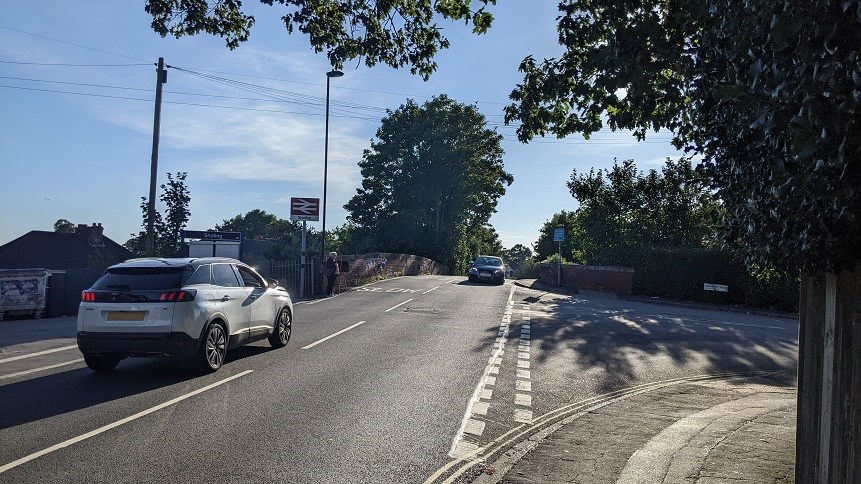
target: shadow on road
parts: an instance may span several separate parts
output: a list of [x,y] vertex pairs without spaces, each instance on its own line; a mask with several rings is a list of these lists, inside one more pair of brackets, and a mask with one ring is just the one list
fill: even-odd
[[[596,389],[604,394],[644,382],[643,375],[650,372],[649,365],[662,364],[680,368],[688,365],[699,373],[710,373],[771,371],[782,372],[769,378],[779,386],[795,386],[798,348],[797,329],[788,320],[655,305],[598,297],[548,295],[532,290],[525,290],[526,296],[517,298],[516,303],[532,305],[533,312],[530,319],[531,359],[534,364],[552,364],[562,368],[569,376],[589,374],[597,380]],[[484,350],[490,348],[498,335],[495,329],[490,329],[479,347]],[[520,319],[513,317],[508,344],[520,337]]]
[[[214,374],[203,374],[189,361],[164,358],[131,358],[123,360],[113,372],[102,374],[95,373],[88,368],[80,368],[8,384],[0,386],[0,430],[56,416],[112,401],[197,379],[201,380],[200,387],[227,376],[232,363],[272,351],[272,348],[261,346],[245,346],[228,351],[223,369]],[[177,396],[172,394],[164,400]]]

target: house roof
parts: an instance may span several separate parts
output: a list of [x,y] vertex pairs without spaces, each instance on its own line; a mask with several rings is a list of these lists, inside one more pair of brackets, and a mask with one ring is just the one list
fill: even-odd
[[79,225],[75,233],[64,233],[45,231],[32,231],[0,247],[0,268],[7,269],[40,267],[55,270],[92,267],[94,261],[101,261],[115,263],[134,257],[133,253],[112,240],[104,236],[101,225]]

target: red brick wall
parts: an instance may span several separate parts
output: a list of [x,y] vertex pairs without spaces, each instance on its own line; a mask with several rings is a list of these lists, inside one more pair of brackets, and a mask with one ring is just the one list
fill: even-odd
[[[594,266],[563,264],[561,271],[562,286],[576,287],[578,289],[592,290],[622,294],[631,294],[633,282],[634,272],[633,268],[608,266]],[[543,282],[553,285],[557,284],[557,266],[548,264],[540,266],[540,277]]]

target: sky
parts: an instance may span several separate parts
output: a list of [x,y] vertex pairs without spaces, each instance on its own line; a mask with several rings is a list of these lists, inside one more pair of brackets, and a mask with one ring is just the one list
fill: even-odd
[[[231,52],[222,39],[203,34],[194,37],[162,38],[151,29],[143,1],[86,0],[81,2],[47,0],[0,2],[0,245],[34,230],[52,230],[58,218],[86,224],[101,223],[107,236],[122,244],[141,229],[140,202],[149,190],[155,90],[155,64],[161,56],[169,67],[161,114],[158,184],[167,183],[166,173],[188,172],[186,183],[191,193],[189,230],[206,230],[225,220],[258,208],[288,219],[290,198],[323,196],[326,72],[332,69],[324,53],[315,54],[303,34],[288,34],[280,19],[284,10],[249,0],[243,4],[257,19],[249,40]],[[527,54],[542,59],[561,55],[556,33],[557,2],[549,0],[505,0],[490,9],[495,18],[489,34],[475,35],[462,22],[438,21],[452,47],[437,54],[438,69],[428,81],[384,65],[368,68],[358,60],[343,66],[344,76],[331,80],[327,197],[327,230],[344,223],[348,214],[343,206],[362,184],[358,165],[388,110],[394,110],[410,98],[420,103],[441,94],[475,106],[503,137],[504,167],[515,178],[490,221],[505,247],[534,244],[543,225],[556,213],[578,207],[565,185],[575,168],[580,173],[611,167],[614,159],[634,159],[640,170],[659,169],[666,158],[682,156],[671,146],[669,133],[652,133],[641,143],[629,133],[604,130],[585,141],[581,136],[538,138],[526,145],[516,141],[515,128],[502,123],[509,94],[522,77],[516,68]],[[319,231],[322,222],[308,223]]]

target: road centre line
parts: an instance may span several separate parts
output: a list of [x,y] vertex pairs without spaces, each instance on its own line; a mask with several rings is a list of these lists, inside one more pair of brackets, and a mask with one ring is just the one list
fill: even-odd
[[12,378],[29,374],[48,370],[60,367],[78,363],[85,360],[82,358],[61,363],[38,368],[4,375],[0,375],[0,379],[5,379]]
[[412,298],[409,299],[403,302],[384,311],[385,312],[389,312],[399,307],[412,301],[414,299]]
[[422,295],[426,294],[433,291],[437,289],[442,286],[437,286],[435,287],[430,289],[422,293]]
[[32,357],[39,356],[56,352],[64,351],[72,349],[76,349],[79,347],[76,345],[70,345],[68,346],[62,347],[26,354],[8,358],[0,359],[0,363],[3,363]]
[[253,370],[246,370],[237,374],[188,393],[135,414],[99,428],[21,458],[0,467],[0,474],[35,459],[61,449],[90,438],[170,406],[204,392],[253,372]]
[[360,321],[360,322],[339,331],[317,341],[306,346],[301,348],[303,350],[309,349],[328,340],[348,331],[367,322],[365,321]]

